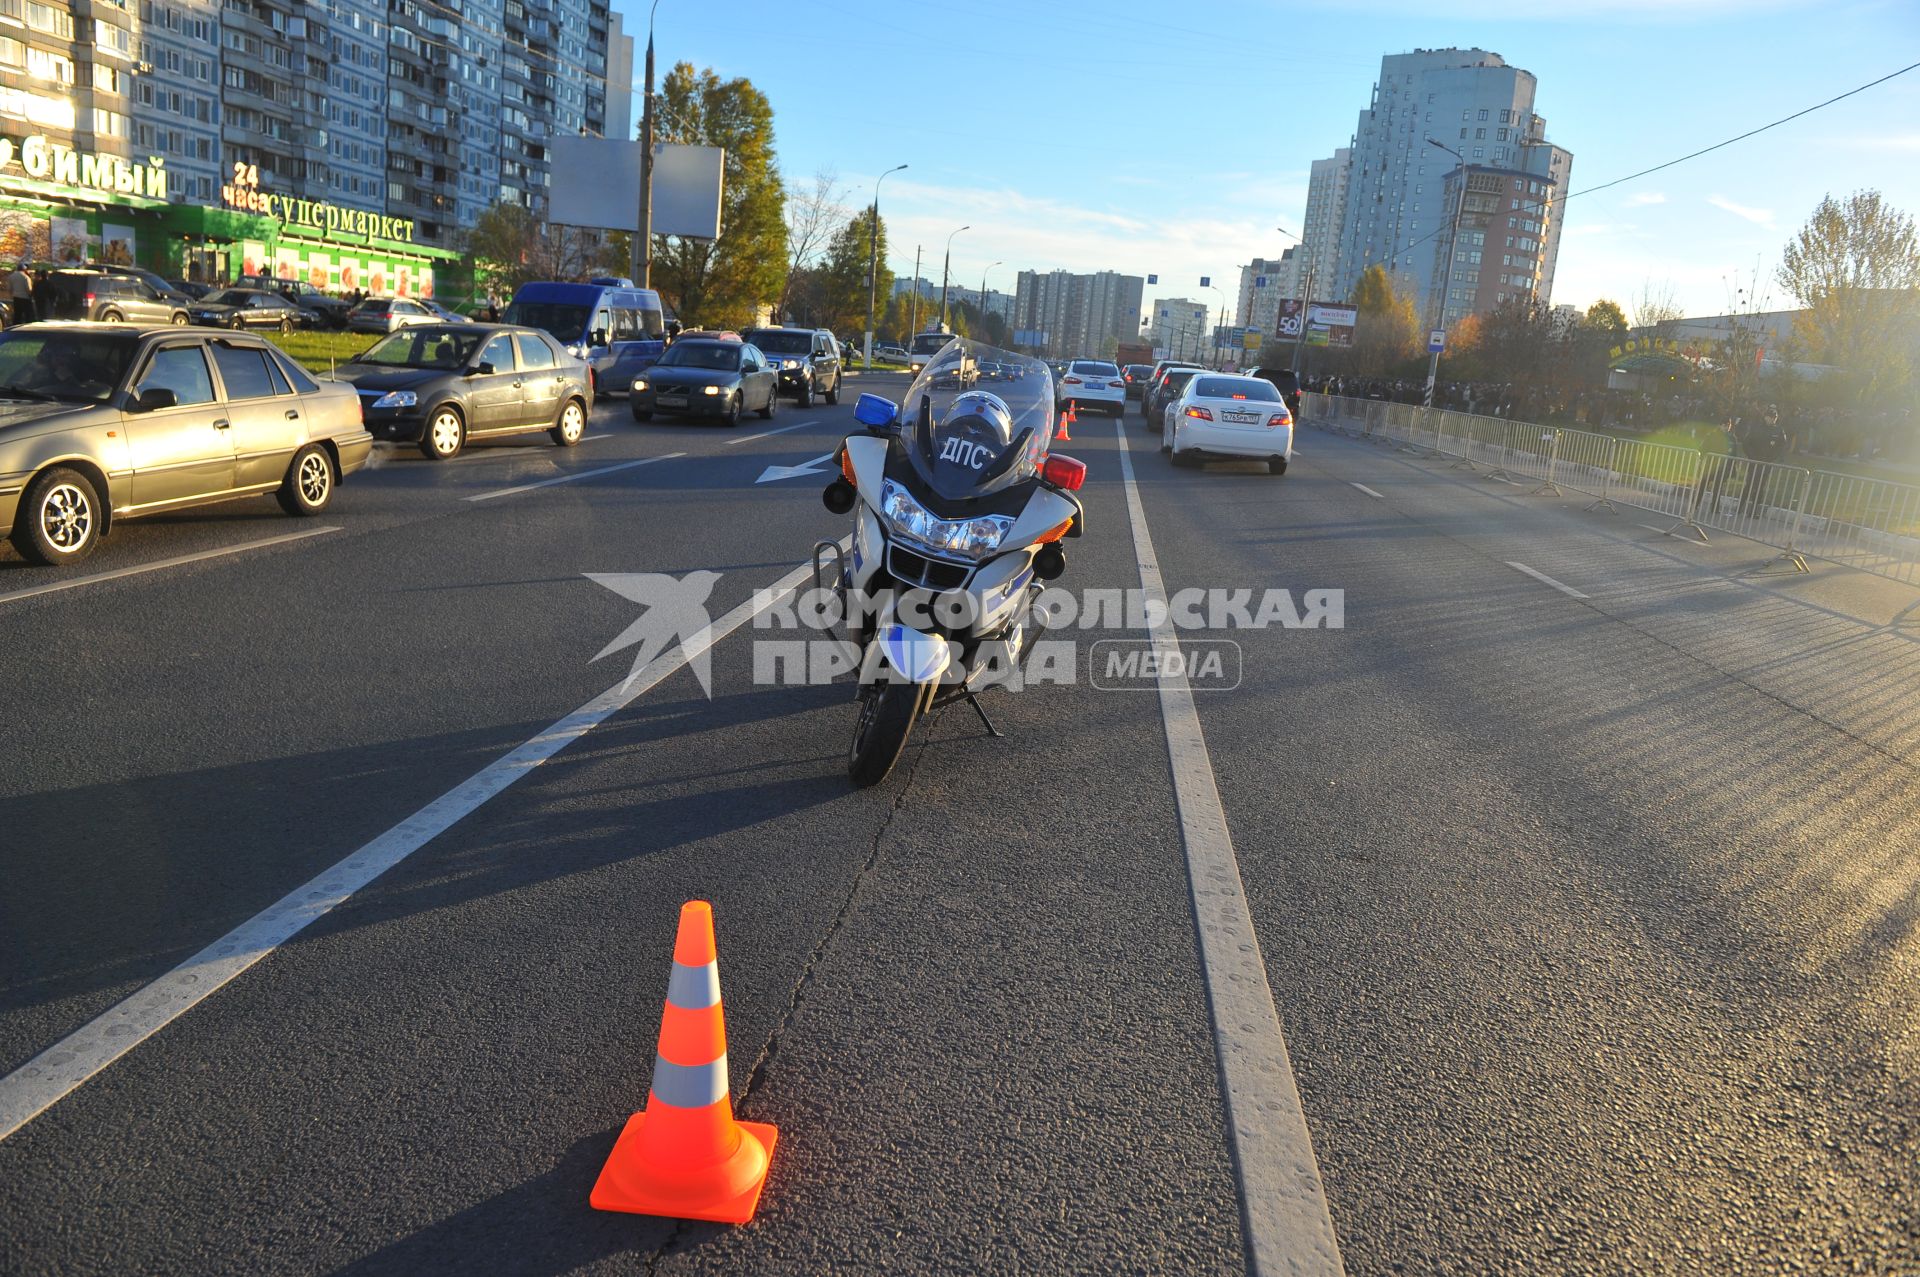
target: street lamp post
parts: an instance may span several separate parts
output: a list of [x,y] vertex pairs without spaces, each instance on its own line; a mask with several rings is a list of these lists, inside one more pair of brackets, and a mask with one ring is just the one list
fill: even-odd
[[[1296,336],[1290,369],[1297,377],[1300,371],[1301,356],[1311,304],[1311,299],[1315,281],[1315,262],[1309,257],[1306,261],[1306,268],[1302,286]],[[1304,254],[1306,245],[1303,239],[1282,227],[1275,227],[1277,232],[1294,239]]]
[[637,228],[631,254],[633,278],[640,288],[650,288],[651,261],[652,179],[654,140],[654,86],[655,66],[654,15],[660,0],[654,0],[649,12],[648,37],[644,67],[642,141],[639,202]]
[[[1447,299],[1450,294],[1455,254],[1468,184],[1467,164],[1464,155],[1428,136],[1426,143],[1451,155],[1458,160],[1459,190],[1452,217],[1439,285],[1429,315],[1429,329],[1443,327]],[[1429,369],[1423,404],[1430,409],[1433,405],[1440,351],[1431,351]]]
[[986,285],[988,272],[1004,262],[997,261],[982,269],[982,281],[979,296],[979,305],[983,329],[985,325],[985,319],[988,311],[986,299],[987,291]]
[[[1220,353],[1221,349],[1217,340],[1217,330],[1225,326],[1226,303],[1224,291],[1218,286],[1208,284],[1208,288],[1219,296],[1220,301],[1216,326],[1216,340],[1214,346],[1214,355],[1216,366],[1224,363],[1224,356]],[[1204,339],[1204,317],[1202,323]]]
[[885,171],[876,178],[874,197],[870,210],[870,246],[868,276],[869,293],[864,336],[864,363],[866,372],[872,372],[872,351],[873,347],[875,295],[877,284],[877,248],[878,196],[881,182],[891,173],[905,169],[909,166],[903,163]]
[[943,332],[948,328],[948,287],[950,275],[951,249],[952,238],[961,232],[970,229],[970,225],[957,228],[948,236],[943,264],[943,280],[941,294],[941,323]]

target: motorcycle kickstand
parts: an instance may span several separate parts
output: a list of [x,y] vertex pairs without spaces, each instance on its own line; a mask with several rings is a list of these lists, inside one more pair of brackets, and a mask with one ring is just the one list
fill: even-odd
[[978,700],[977,694],[970,692],[964,697],[979,717],[991,737],[996,738],[1003,738],[1004,734],[995,725],[985,709]]

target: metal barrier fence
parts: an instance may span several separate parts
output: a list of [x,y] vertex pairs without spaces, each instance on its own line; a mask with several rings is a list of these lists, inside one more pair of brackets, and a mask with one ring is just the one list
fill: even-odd
[[1709,528],[1778,548],[1782,559],[1805,571],[1807,554],[1911,585],[1920,585],[1920,485],[1910,485],[1583,431],[1379,400],[1364,400],[1310,393],[1302,396],[1301,420],[1338,433],[1439,458],[1508,481],[1534,480],[1533,492],[1557,494],[1568,488],[1595,497],[1588,508],[1630,506],[1675,520],[1668,534],[1689,534],[1704,542]]

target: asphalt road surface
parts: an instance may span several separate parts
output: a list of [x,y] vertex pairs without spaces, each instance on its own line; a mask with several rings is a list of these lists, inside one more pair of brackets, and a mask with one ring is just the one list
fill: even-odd
[[[8,1273],[1245,1272],[1267,1209],[1236,1153],[1284,1129],[1290,1093],[1310,1135],[1287,1146],[1319,1189],[1348,1273],[1920,1272],[1920,937],[1919,630],[1887,624],[1912,591],[1852,574],[1739,575],[1767,557],[1743,542],[1683,545],[1650,526],[1308,429],[1287,477],[1236,464],[1176,471],[1139,424],[1083,420],[1066,450],[1088,462],[1088,535],[1070,543],[1067,589],[1135,589],[1150,556],[1167,589],[1344,591],[1342,628],[1231,628],[1180,637],[1238,643],[1238,687],[1195,691],[1197,759],[1153,689],[1090,686],[1091,644],[1147,637],[1123,621],[1055,633],[1080,645],[1077,681],[990,697],[998,740],[962,705],[934,716],[881,787],[849,789],[850,687],[756,683],[755,644],[788,636],[746,622],[711,646],[711,697],[684,666],[569,721],[628,677],[631,650],[593,659],[640,611],[587,574],[717,572],[709,610],[738,616],[843,525],[818,500],[851,403],[723,427],[631,423],[615,399],[575,451],[535,442],[476,448],[445,466],[399,451],[346,485],[318,525],[288,521],[266,500],[121,527],[96,559],[64,576],[0,557],[0,870],[0,1120],[0,1270]],[[744,1229],[593,1212],[586,1197],[621,1124],[645,1100],[678,906],[714,901],[736,1109],[782,1131],[758,1218]],[[1196,803],[1175,765],[1209,771],[1244,894],[1286,1051],[1230,1134],[1221,1065],[1247,1026],[1216,1022],[1195,908]],[[264,913],[288,934],[210,994],[180,965]],[[98,1071],[28,1104],[27,1074],[81,1067]],[[356,889],[342,862],[372,847],[396,862]],[[340,900],[286,901],[316,879]]]

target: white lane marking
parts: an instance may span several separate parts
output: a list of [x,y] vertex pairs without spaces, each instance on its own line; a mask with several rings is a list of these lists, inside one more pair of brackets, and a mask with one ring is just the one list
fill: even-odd
[[804,564],[647,664],[637,675],[608,689],[406,818],[163,975],[49,1047],[0,1080],[0,1142],[6,1138],[380,876],[684,666],[696,654],[709,649],[808,578],[812,567]]
[[581,442],[602,439],[612,437],[611,431],[583,436]]
[[1550,577],[1524,564],[1513,561],[1506,561],[1507,565],[1575,599],[1586,600],[1589,596]]
[[1353,481],[1351,486],[1353,486],[1370,497],[1384,500],[1383,495],[1367,486]]
[[1651,525],[1639,522],[1636,526],[1649,530],[1665,534],[1667,529],[1655,525]]
[[147,563],[79,577],[66,578],[0,595],[1,604],[88,585],[293,542],[341,530],[339,526],[323,526],[230,546],[182,555]]
[[479,502],[514,495],[547,487],[572,482],[666,460],[685,457],[685,452],[674,452],[589,470],[571,473],[539,481],[466,497],[467,502]]
[[767,466],[755,483],[759,484],[816,474],[821,472],[827,464],[833,461],[835,453],[832,452],[793,466]]
[[[1159,681],[1159,702],[1167,741],[1226,1110],[1227,1135],[1240,1188],[1244,1248],[1250,1274],[1339,1274],[1344,1272],[1325,1192],[1247,902],[1213,768],[1187,679],[1179,674]],[[1166,592],[1138,490],[1124,426],[1117,426],[1120,461],[1141,584],[1149,616],[1158,611],[1162,620],[1150,630],[1156,651],[1168,655],[1178,652],[1177,635],[1166,615]]]
[[809,426],[820,424],[819,420],[810,420],[779,428],[725,441],[722,446],[734,446],[770,437]]

